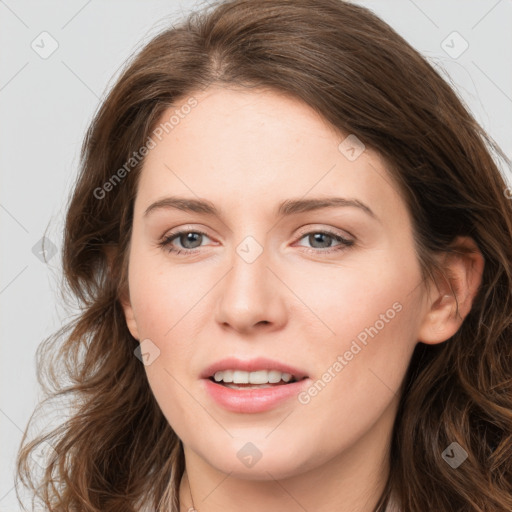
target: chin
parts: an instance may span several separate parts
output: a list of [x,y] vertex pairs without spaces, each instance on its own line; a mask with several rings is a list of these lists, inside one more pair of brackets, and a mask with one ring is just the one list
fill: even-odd
[[280,448],[267,441],[265,448],[257,442],[234,440],[232,445],[223,445],[219,453],[207,453],[203,457],[209,464],[218,470],[235,478],[264,481],[274,479],[285,479],[313,468],[316,463],[312,460],[306,461],[299,445],[288,445]]

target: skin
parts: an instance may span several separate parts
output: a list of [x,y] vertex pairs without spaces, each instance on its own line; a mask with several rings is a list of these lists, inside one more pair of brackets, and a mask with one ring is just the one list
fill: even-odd
[[[185,446],[186,470],[180,489],[181,511],[191,508],[190,487],[199,512],[239,511],[241,502],[245,512],[267,510],[365,512],[373,510],[389,472],[387,456],[399,398],[399,389],[417,341],[432,344],[444,342],[457,331],[468,312],[481,280],[484,262],[479,250],[467,257],[440,257],[452,277],[435,287],[422,282],[409,213],[381,157],[368,148],[353,162],[337,149],[343,138],[308,106],[279,92],[212,87],[193,95],[199,102],[147,155],[136,195],[129,259],[129,288],[122,300],[129,330],[138,341],[149,339],[161,352],[144,370],[163,413]],[[402,309],[361,349],[307,405],[294,398],[268,412],[248,414],[230,412],[217,405],[204,390],[198,375],[207,365],[232,354],[244,359],[265,355],[303,369],[314,383],[351,347],[351,342],[398,302]],[[357,207],[326,208],[279,218],[274,214],[278,204],[287,199],[334,196],[361,200],[377,215],[375,219]],[[154,202],[171,195],[210,200],[220,210],[222,218],[170,208],[155,209],[145,217],[144,212]],[[157,243],[175,229],[206,231],[195,241],[177,237],[170,245],[196,253],[175,255]],[[265,249],[251,264],[237,254],[237,246],[250,235]],[[249,441],[263,454],[255,465],[246,468],[236,454]],[[355,242],[344,248],[335,238],[312,236],[327,229]],[[458,245],[477,248],[471,239],[459,238]],[[460,309],[457,316],[449,285],[455,290]],[[168,119],[175,106],[161,117]]]

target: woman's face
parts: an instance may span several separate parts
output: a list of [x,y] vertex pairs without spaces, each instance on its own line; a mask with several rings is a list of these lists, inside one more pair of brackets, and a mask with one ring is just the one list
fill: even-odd
[[[180,114],[145,158],[136,198],[129,261],[129,302],[124,306],[131,333],[140,341],[148,380],[162,411],[188,451],[215,469],[252,479],[280,478],[318,467],[336,457],[369,456],[389,441],[401,384],[420,332],[426,305],[409,213],[380,157],[353,137],[340,137],[312,109],[298,101],[273,92],[232,90],[216,87],[195,94],[194,108],[170,108],[161,119],[164,124],[177,109]],[[282,372],[308,377],[294,384],[278,383],[256,389],[234,389],[207,379],[215,370],[244,368],[243,363],[259,358],[266,359],[244,369],[276,371],[250,373],[251,380],[285,377]],[[185,201],[207,202],[208,207],[186,207]],[[173,208],[170,197],[184,200]],[[235,373],[236,379],[244,379],[248,373]]]

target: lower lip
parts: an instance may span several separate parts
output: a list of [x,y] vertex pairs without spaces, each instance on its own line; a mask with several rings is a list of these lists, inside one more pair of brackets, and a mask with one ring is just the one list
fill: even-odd
[[216,383],[208,379],[203,379],[207,391],[216,402],[225,409],[232,412],[243,413],[257,413],[264,412],[273,408],[299,394],[311,380],[307,378],[297,382],[258,389],[232,389]]

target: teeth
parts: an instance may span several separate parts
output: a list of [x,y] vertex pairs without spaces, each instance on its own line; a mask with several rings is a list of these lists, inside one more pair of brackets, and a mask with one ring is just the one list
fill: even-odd
[[214,379],[217,382],[240,384],[260,384],[277,383],[281,381],[288,382],[292,381],[292,375],[288,373],[283,373],[276,370],[260,370],[252,372],[248,372],[239,370],[227,370],[215,372]]
[[271,388],[272,386],[268,384],[260,385],[252,385],[241,387],[235,384],[226,384],[226,387],[233,389],[239,390],[242,389],[246,390],[249,389],[256,389]]

